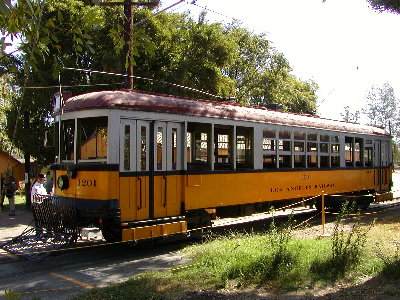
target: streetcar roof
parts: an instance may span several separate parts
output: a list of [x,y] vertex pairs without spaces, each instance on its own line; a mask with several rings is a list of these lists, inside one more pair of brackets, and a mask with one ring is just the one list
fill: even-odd
[[249,106],[245,106],[223,101],[215,101],[196,99],[181,98],[176,96],[147,93],[133,90],[123,90],[121,91],[109,91],[93,92],[72,97],[67,100],[63,107],[63,112],[94,108],[136,109],[134,110],[199,116],[259,122],[330,130],[336,131],[378,135],[390,135],[382,128],[321,118],[313,115],[306,115],[270,110],[263,107]]

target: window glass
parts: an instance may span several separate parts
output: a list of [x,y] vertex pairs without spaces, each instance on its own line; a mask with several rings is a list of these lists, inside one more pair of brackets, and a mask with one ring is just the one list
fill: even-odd
[[263,150],[268,151],[275,151],[275,140],[271,140],[271,139],[264,138],[263,141]]
[[308,168],[317,168],[318,166],[318,162],[317,158],[318,159],[317,155],[308,155],[307,158],[307,164]]
[[331,142],[334,143],[339,143],[340,141],[339,140],[339,136],[331,136]]
[[291,132],[289,131],[280,131],[279,134],[279,138],[282,139],[291,139]]
[[78,119],[78,139],[79,159],[82,160],[107,159],[107,117],[97,117],[95,118]]
[[317,143],[312,142],[308,142],[307,145],[307,151],[310,152],[317,152]]
[[[232,153],[233,151],[232,147],[233,139],[233,127],[221,126],[214,126],[214,138],[215,158],[214,169],[233,169],[233,157]],[[240,147],[246,148],[245,142],[246,144],[245,137],[241,142]],[[245,149],[242,149],[244,152],[241,154],[245,154]]]
[[266,154],[264,154],[263,157],[263,168],[266,169],[272,168],[276,168],[276,155]]
[[324,153],[328,153],[329,151],[329,144],[327,143],[320,143],[320,152]]
[[140,162],[141,170],[147,170],[147,151],[146,147],[147,141],[146,142],[147,136],[147,129],[145,126],[141,126],[141,131],[140,129],[141,134],[140,149]]
[[365,149],[364,156],[365,166],[368,167],[372,167],[373,165],[373,149],[374,148],[368,147],[366,148]]
[[172,169],[175,170],[176,170],[177,166],[177,128],[172,128],[171,143],[172,150],[171,148],[172,154]]
[[320,141],[323,142],[329,142],[330,138],[328,135],[320,135]]
[[304,142],[294,141],[294,151],[297,152],[303,152],[305,151]]
[[340,151],[340,145],[338,144],[332,144],[331,147],[331,153],[339,153]]
[[249,128],[237,127],[236,146],[236,168],[240,169],[241,168],[253,168],[253,156],[252,145],[253,129]]
[[349,137],[345,137],[345,156],[346,166],[353,166],[353,138]]
[[301,132],[294,132],[294,140],[305,140],[305,133]]
[[126,171],[130,170],[130,130],[130,125],[125,125],[124,130],[124,170]]
[[305,155],[294,155],[294,167],[297,168],[301,168],[305,167]]
[[279,168],[291,168],[291,155],[280,155],[279,158]]
[[363,143],[362,139],[358,138],[355,138],[354,149],[354,155],[355,165],[359,167],[360,166],[362,165],[362,158],[363,158],[361,154],[362,152],[363,147]]
[[279,140],[279,151],[291,151],[291,141],[281,140]]
[[317,134],[307,134],[307,140],[310,141],[317,141]]
[[187,167],[189,170],[198,169],[210,169],[209,158],[209,133],[211,129],[211,126],[207,124],[193,123],[188,123],[187,142]]
[[60,146],[61,154],[61,160],[74,160],[75,157],[74,152],[74,144],[75,124],[75,120],[67,120],[62,122],[61,135],[61,148]]
[[320,168],[328,168],[329,166],[329,160],[330,160],[329,156],[321,156],[320,159]]
[[340,167],[340,156],[331,156],[331,167]]
[[263,133],[263,137],[266,138],[270,138],[275,139],[276,137],[276,131],[274,130],[264,130]]
[[163,166],[162,167],[163,159],[163,127],[158,127],[157,130],[156,142],[157,146],[157,155],[156,159],[157,163],[157,170],[162,170]]

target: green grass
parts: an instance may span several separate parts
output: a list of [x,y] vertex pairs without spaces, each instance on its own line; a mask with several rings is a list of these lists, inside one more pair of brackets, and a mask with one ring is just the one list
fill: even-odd
[[[250,287],[267,289],[272,292],[300,291],[311,288],[331,285],[340,280],[350,282],[380,273],[384,268],[384,262],[373,253],[365,250],[364,246],[367,230],[360,230],[357,226],[348,235],[338,229],[333,239],[309,240],[291,238],[291,228],[273,228],[270,232],[262,234],[247,234],[233,233],[227,236],[214,238],[205,243],[186,247],[182,252],[186,257],[191,259],[193,263],[184,268],[163,272],[147,273],[134,277],[125,283],[102,289],[95,289],[80,295],[75,299],[124,299],[124,295],[141,295],[130,299],[181,299],[186,291],[197,290],[213,290]],[[350,255],[351,259],[343,259],[343,256]]]
[[[15,196],[15,204],[16,210],[21,209],[25,209],[26,207],[25,194],[21,192],[17,192],[17,193]],[[9,202],[7,197],[4,198],[4,199],[2,211],[9,211]]]

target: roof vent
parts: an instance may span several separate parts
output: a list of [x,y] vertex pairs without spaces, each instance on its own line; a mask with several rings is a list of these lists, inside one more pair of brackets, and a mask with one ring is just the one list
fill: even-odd
[[279,103],[269,103],[271,104],[266,104],[265,107],[270,110],[281,111],[283,111],[283,105]]

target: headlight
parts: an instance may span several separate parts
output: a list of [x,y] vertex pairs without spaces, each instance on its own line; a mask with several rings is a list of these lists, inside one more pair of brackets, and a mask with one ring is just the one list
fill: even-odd
[[63,190],[68,189],[69,185],[69,179],[67,175],[62,175],[58,177],[57,181],[57,185],[60,190]]

